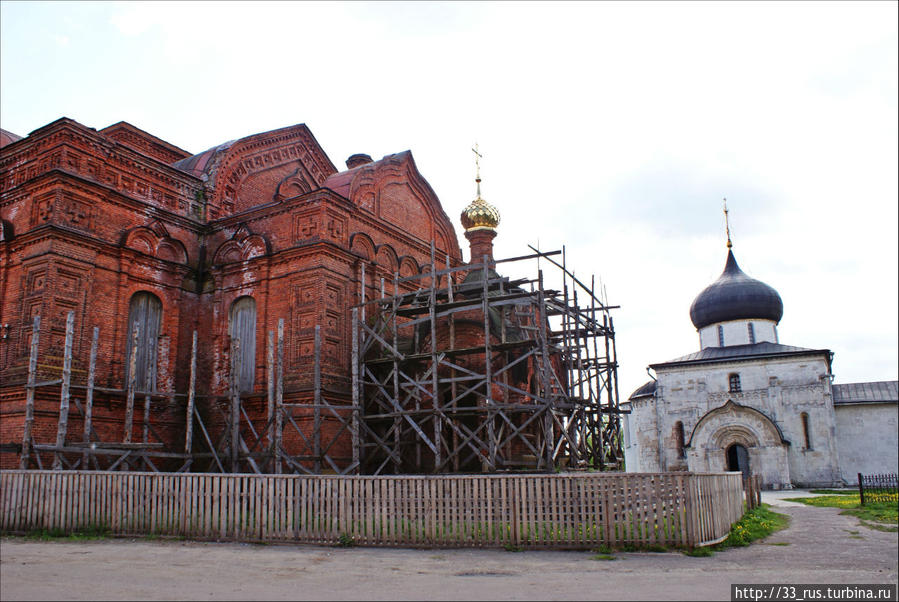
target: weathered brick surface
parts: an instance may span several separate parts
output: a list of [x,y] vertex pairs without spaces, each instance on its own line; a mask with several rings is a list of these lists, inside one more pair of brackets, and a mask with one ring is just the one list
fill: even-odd
[[[188,385],[192,331],[199,332],[197,392],[223,395],[228,386],[230,308],[237,299],[248,295],[256,301],[255,393],[261,401],[246,403],[258,429],[265,425],[266,338],[284,320],[285,390],[310,390],[314,326],[322,327],[322,370],[347,399],[350,357],[350,307],[360,301],[360,274],[365,263],[367,295],[379,294],[381,278],[418,273],[430,263],[430,243],[434,240],[438,267],[462,261],[454,228],[407,151],[339,174],[305,126],[292,126],[246,138],[195,157],[124,122],[98,132],[64,117],[0,149],[0,389],[0,444],[21,444],[32,316],[41,315],[38,380],[60,378],[66,314],[75,311],[73,380],[84,385],[93,326],[100,326],[96,384],[103,388],[124,389],[129,304],[134,294],[146,290],[162,303],[156,378],[159,391],[185,393]],[[120,395],[98,395],[93,422],[102,440],[121,440],[125,406]],[[40,389],[36,404],[35,441],[55,441],[59,387]],[[176,404],[154,403],[151,421],[164,438],[177,442],[185,429]],[[351,457],[349,438],[344,433],[331,450],[332,457]],[[68,441],[81,440],[81,418],[72,411]],[[340,424],[329,418],[323,425],[323,440],[333,438]],[[137,399],[133,440],[141,436],[142,400]],[[284,429],[286,445],[301,448],[301,438]],[[297,421],[311,431],[311,416]],[[0,454],[5,468],[13,454]]]

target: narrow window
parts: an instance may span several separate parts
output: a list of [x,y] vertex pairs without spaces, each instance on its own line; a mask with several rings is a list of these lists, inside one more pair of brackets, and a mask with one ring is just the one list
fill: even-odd
[[724,333],[723,326],[719,325],[717,328],[719,346],[722,347],[724,346]]
[[678,457],[682,458],[685,457],[685,442],[684,427],[682,421],[677,421],[674,426],[675,442]]
[[756,342],[754,327],[753,323],[749,322],[751,323],[748,323],[748,329],[749,343],[751,344],[755,344]]
[[808,414],[803,412],[801,415],[805,447],[806,449],[810,450],[812,449],[810,439],[810,435],[809,418]]
[[133,295],[130,302],[126,345],[125,368],[126,383],[129,383],[131,365],[130,361],[133,341],[133,332],[137,327],[138,333],[135,368],[135,389],[153,391],[156,387],[156,373],[157,347],[162,307],[161,301],[153,294],[146,292],[138,292]]
[[256,319],[256,306],[255,301],[252,297],[247,296],[237,299],[232,305],[230,313],[229,335],[234,339],[239,339],[239,359],[239,368],[237,377],[238,391],[243,392],[252,392],[254,387],[255,367]]
[[740,375],[736,373],[729,374],[729,392],[736,393],[741,392],[741,386]]

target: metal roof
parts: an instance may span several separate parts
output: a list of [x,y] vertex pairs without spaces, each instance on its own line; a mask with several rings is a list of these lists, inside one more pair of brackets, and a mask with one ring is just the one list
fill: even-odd
[[832,385],[833,400],[834,405],[842,405],[868,403],[899,403],[899,381],[883,381],[837,384]]
[[708,347],[700,351],[665,362],[650,365],[652,368],[694,364],[712,363],[739,360],[749,360],[770,357],[779,357],[795,355],[818,354],[826,354],[830,358],[831,352],[826,349],[810,349],[767,342],[720,347]]
[[628,399],[631,400],[638,398],[643,397],[653,396],[656,390],[657,386],[657,380],[651,380],[641,386],[637,389],[630,395]]

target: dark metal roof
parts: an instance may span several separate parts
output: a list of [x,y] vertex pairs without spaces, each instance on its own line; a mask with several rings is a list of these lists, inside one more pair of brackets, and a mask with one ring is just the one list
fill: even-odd
[[22,139],[23,137],[7,130],[0,128],[0,148],[17,141]]
[[729,250],[724,271],[719,278],[700,293],[693,302],[690,309],[690,316],[695,328],[700,329],[715,323],[743,319],[767,319],[779,322],[783,314],[783,302],[776,290],[767,284],[749,277],[739,267],[731,250]]
[[628,399],[631,400],[642,397],[654,396],[657,386],[657,381],[651,380],[641,386],[632,393]]
[[775,357],[795,355],[824,354],[829,358],[832,353],[826,349],[811,349],[766,342],[761,343],[720,347],[708,347],[700,351],[665,362],[650,365],[652,368],[679,365],[723,362],[737,360],[748,360],[766,357]]
[[832,386],[833,399],[834,405],[842,405],[872,403],[899,403],[899,381],[884,381],[838,384]]

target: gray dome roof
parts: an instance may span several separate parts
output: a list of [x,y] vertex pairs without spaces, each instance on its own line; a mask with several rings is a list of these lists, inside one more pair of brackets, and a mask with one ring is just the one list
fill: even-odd
[[629,397],[629,401],[632,400],[643,397],[650,397],[654,395],[657,388],[657,380],[651,380],[641,386],[632,393]]
[[767,284],[749,277],[740,269],[731,250],[729,249],[725,269],[719,278],[700,293],[693,302],[690,309],[691,320],[697,329],[719,322],[744,319],[764,319],[779,322],[783,314],[782,300],[776,290]]

